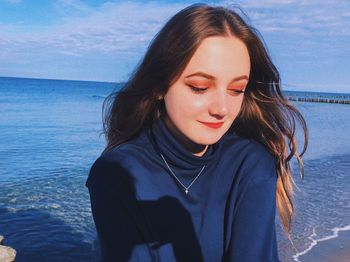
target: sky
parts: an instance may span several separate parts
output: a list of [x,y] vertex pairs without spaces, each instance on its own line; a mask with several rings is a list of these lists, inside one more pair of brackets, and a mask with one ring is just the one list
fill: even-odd
[[[143,57],[151,40],[170,17],[185,7],[196,2],[192,1],[147,1],[55,0],[0,0],[0,76],[98,81],[115,82],[125,82],[133,70]],[[245,12],[247,22],[260,31],[272,59],[281,74],[282,84],[285,90],[338,92],[350,93],[350,0],[239,0],[237,1],[200,1],[204,3],[229,7],[237,11],[237,5]]]

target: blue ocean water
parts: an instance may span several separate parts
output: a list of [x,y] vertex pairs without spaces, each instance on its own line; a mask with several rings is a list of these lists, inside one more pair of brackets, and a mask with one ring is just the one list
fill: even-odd
[[[95,230],[91,214],[89,198],[85,183],[91,165],[103,149],[105,142],[102,132],[101,109],[104,98],[114,90],[120,88],[117,84],[93,82],[47,80],[12,78],[0,78],[0,234],[5,235],[5,244],[14,247],[17,251],[17,261],[96,261],[98,251]],[[307,119],[310,132],[309,149],[305,156],[305,178],[301,181],[296,170],[294,178],[299,190],[296,190],[296,215],[292,233],[293,246],[285,237],[278,226],[279,251],[282,261],[304,261],[302,255],[312,248],[318,240],[328,238],[343,230],[350,230],[350,140],[347,136],[350,125],[350,105],[294,102]],[[311,94],[327,96],[327,93]]]

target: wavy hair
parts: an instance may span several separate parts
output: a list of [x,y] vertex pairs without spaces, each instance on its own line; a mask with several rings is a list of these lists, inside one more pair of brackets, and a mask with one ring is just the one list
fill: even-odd
[[[245,43],[250,56],[251,70],[240,113],[235,120],[229,131],[233,131],[243,137],[254,139],[265,145],[276,160],[277,172],[276,203],[285,233],[290,237],[291,224],[294,213],[293,199],[294,193],[293,186],[294,182],[292,176],[290,164],[291,159],[295,157],[299,163],[302,179],[305,175],[301,158],[306,149],[308,139],[306,122],[300,112],[288,102],[281,91],[281,82],[279,72],[272,62],[265,47],[262,38],[256,29],[249,25],[233,10],[223,7],[215,7],[204,4],[194,4],[180,11],[169,20],[152,41],[144,57],[121,90],[110,95],[103,104],[104,131],[107,141],[107,145],[104,152],[135,137],[144,129],[151,126],[154,121],[159,118],[164,110],[164,105],[158,98],[166,94],[167,90],[181,75],[193,54],[204,39],[213,36],[233,36]],[[297,123],[301,126],[304,137],[304,143],[301,153],[297,153],[296,130]]]

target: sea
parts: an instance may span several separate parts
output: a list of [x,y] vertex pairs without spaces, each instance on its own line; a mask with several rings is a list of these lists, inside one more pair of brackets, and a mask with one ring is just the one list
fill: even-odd
[[[91,165],[100,154],[105,146],[105,139],[102,132],[102,105],[105,98],[114,91],[120,90],[121,84],[113,83],[0,77],[0,234],[5,237],[5,244],[17,250],[16,262],[27,261],[98,261],[99,250],[97,238],[91,212],[88,192],[85,184]],[[280,222],[276,218],[279,255],[282,261],[305,261],[302,256],[317,247],[318,243],[333,240],[342,231],[350,231],[350,104],[302,102],[290,101],[301,111],[305,118],[309,129],[309,146],[304,158],[305,175],[303,179],[294,160],[293,165],[293,177],[296,185],[295,194],[295,214],[290,241],[284,234]],[[318,97],[350,100],[350,94],[288,91],[288,95],[295,97]],[[299,129],[298,136],[302,140]]]

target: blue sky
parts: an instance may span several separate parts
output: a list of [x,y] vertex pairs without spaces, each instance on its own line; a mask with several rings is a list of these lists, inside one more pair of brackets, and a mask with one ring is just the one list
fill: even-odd
[[[87,1],[71,0],[0,0],[0,76],[87,80],[118,82],[125,81],[145,52],[150,41],[166,21],[178,11],[196,1],[103,1],[91,0]],[[238,1],[215,1],[216,5],[230,6],[239,5],[249,17],[249,22],[260,31],[266,43],[271,56],[281,74],[282,82],[287,90],[299,90],[341,92],[350,93],[350,0],[240,0]],[[200,1],[206,3],[213,4],[212,1]]]

